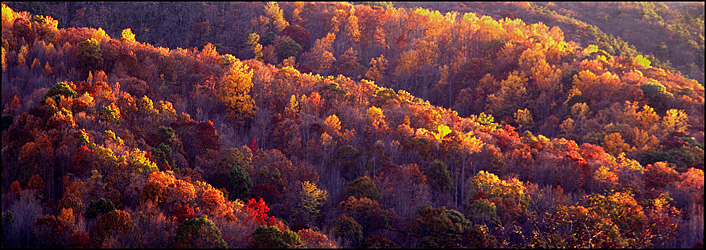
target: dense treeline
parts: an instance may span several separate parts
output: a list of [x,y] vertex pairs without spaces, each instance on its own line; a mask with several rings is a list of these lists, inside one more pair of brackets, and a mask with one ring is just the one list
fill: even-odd
[[[703,242],[704,88],[698,82],[655,66],[643,55],[617,55],[596,44],[583,47],[565,39],[561,28],[509,18],[497,20],[483,15],[415,9],[334,3],[120,3],[70,3],[51,3],[59,18],[2,8],[2,199],[3,247],[207,248],[464,247],[613,247],[617,248],[692,247]],[[44,2],[23,5],[45,14]]]

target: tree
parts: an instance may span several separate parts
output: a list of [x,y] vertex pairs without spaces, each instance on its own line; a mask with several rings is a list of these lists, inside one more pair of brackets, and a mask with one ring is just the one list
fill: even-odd
[[173,157],[173,150],[169,146],[164,143],[160,143],[157,147],[150,150],[159,167],[167,167],[170,169],[161,169],[164,170],[171,170],[171,166],[174,166],[175,164]]
[[221,57],[220,65],[225,68],[227,68],[235,63],[237,59],[236,57],[230,54],[226,54]]
[[282,42],[278,43],[276,48],[276,52],[279,60],[282,61],[289,58],[290,57],[297,57],[302,50],[302,47],[298,43],[291,39],[287,39]]
[[344,191],[346,197],[352,196],[360,199],[366,197],[376,201],[380,197],[380,193],[374,182],[367,176],[361,176],[352,181],[348,182]]
[[101,237],[105,238],[115,234],[120,235],[124,235],[130,232],[135,229],[135,224],[131,217],[127,212],[120,210],[114,210],[100,217],[99,218],[97,231]]
[[99,42],[94,39],[90,38],[80,43],[77,46],[78,55],[77,58],[79,62],[79,68],[82,72],[82,76],[87,76],[89,72],[97,70],[102,68],[103,64],[103,59],[101,50]]
[[558,242],[561,246],[577,248],[590,248],[594,247],[611,248],[624,248],[628,246],[628,242],[621,237],[617,226],[610,220],[583,206],[571,206],[561,205],[557,207],[556,218],[561,223],[556,232],[564,239]]
[[230,185],[229,194],[231,200],[237,199],[244,200],[250,198],[253,185],[249,175],[243,167],[235,165],[232,169],[229,174]]
[[157,134],[161,143],[165,143],[170,144],[176,139],[175,133],[173,128],[170,127],[160,126],[157,131]]
[[251,243],[253,248],[264,248],[269,249],[297,247],[304,247],[302,242],[297,234],[288,229],[284,232],[274,226],[260,226],[252,232],[251,237]]
[[295,95],[291,95],[287,106],[285,109],[285,111],[291,113],[295,113],[299,112],[299,103]]
[[250,94],[250,90],[253,85],[252,81],[253,71],[246,65],[240,62],[239,62],[228,68],[228,70],[218,82],[218,91],[217,96],[219,101],[228,107],[228,117],[237,121],[238,123],[243,124],[249,121],[255,112],[254,102]]
[[308,248],[340,248],[335,241],[329,239],[327,235],[320,232],[308,228],[297,231],[297,234],[301,240],[303,244]]
[[628,191],[629,192],[615,192],[609,195],[594,194],[589,196],[589,211],[592,211],[603,217],[611,220],[619,229],[621,235],[625,238],[633,238],[636,236],[635,232],[640,232],[647,221],[642,206],[638,204],[634,197],[634,195]]
[[385,83],[384,78],[387,67],[388,62],[386,58],[385,60],[384,54],[381,54],[380,56],[376,58],[372,58],[369,64],[371,66],[369,67],[365,74],[365,78],[377,82],[380,84]]
[[333,53],[333,44],[336,37],[335,33],[328,33],[326,36],[316,40],[311,50],[303,55],[304,61],[307,66],[313,73],[320,74],[327,74],[336,60]]
[[453,181],[450,176],[446,164],[438,160],[434,160],[429,166],[429,170],[428,175],[431,181],[430,185],[434,188],[442,192],[450,190],[453,185]]
[[310,32],[306,29],[298,25],[289,25],[282,30],[281,34],[285,36],[288,36],[298,44],[301,45],[303,50],[308,50],[311,45],[311,37]]
[[153,162],[149,158],[148,160],[147,152],[139,150],[138,148],[134,148],[133,151],[129,152],[127,159],[130,164],[135,172],[135,173],[147,175],[149,176],[152,173],[159,170],[158,166]]
[[198,218],[190,219],[182,221],[179,225],[175,239],[175,248],[187,248],[189,249],[194,248],[228,248],[228,244],[222,239],[220,230],[215,224],[204,215]]
[[274,24],[277,31],[280,32],[286,27],[290,24],[284,19],[283,11],[281,10],[276,2],[268,2],[265,6],[265,12],[268,17],[272,19],[273,24]]
[[258,201],[253,198],[248,201],[246,206],[246,210],[255,221],[257,223],[260,225],[270,225],[268,226],[274,225],[274,217],[270,217],[266,214],[270,209],[265,203],[261,197]]
[[259,43],[260,37],[257,33],[249,33],[247,39],[246,44],[250,46],[255,56],[254,59],[259,60],[263,57],[263,53],[262,50],[263,46]]
[[153,101],[149,98],[146,95],[136,101],[136,107],[141,111],[146,113],[147,114],[152,114],[157,112],[154,108],[154,106]]
[[[37,218],[34,224],[34,230],[36,237],[37,243],[39,247],[56,248],[62,248],[67,246],[69,235],[75,230],[73,213],[72,209],[62,209],[59,216],[48,215]],[[12,212],[8,215],[12,216]]]
[[332,135],[339,136],[340,136],[341,123],[338,117],[334,114],[333,114],[329,116],[324,120],[324,122],[323,127],[324,131]]
[[654,107],[659,114],[667,110],[669,104],[674,98],[673,94],[667,91],[665,86],[658,82],[654,80],[650,80],[649,82],[642,85],[641,89],[645,97],[647,97],[649,101],[649,106]]
[[654,237],[645,245],[659,247],[665,246],[665,244],[677,237],[677,226],[682,212],[668,203],[673,200],[668,193],[661,193],[658,198],[648,200],[649,203],[646,207],[646,213],[647,219],[646,224],[649,229],[654,232],[649,235]]
[[377,234],[379,235],[373,235],[366,237],[364,242],[363,245],[364,248],[374,249],[375,248],[379,249],[383,248],[387,249],[392,248],[400,248],[400,246],[396,243],[388,238],[386,235],[382,234]]
[[666,113],[662,119],[662,124],[663,130],[665,135],[669,134],[673,132],[685,132],[688,127],[687,120],[688,122],[688,115],[682,110],[671,109],[666,111]]
[[464,232],[471,228],[471,222],[466,219],[462,214],[454,210],[448,210],[444,207],[436,208],[426,205],[418,208],[417,216],[413,221],[409,223],[406,229],[416,240],[414,247],[431,248],[443,248],[458,247],[462,242]]
[[342,240],[343,247],[358,247],[362,243],[363,237],[363,227],[352,218],[344,214],[334,220],[331,225],[334,231],[334,236]]
[[57,83],[52,86],[42,98],[40,104],[45,104],[47,98],[51,97],[55,101],[59,101],[62,97],[69,98],[69,97],[73,98],[77,98],[79,97],[78,93],[74,89],[75,87],[73,83],[63,81]]
[[228,202],[228,198],[224,196],[223,191],[217,189],[210,185],[206,183],[202,183],[196,182],[200,186],[198,191],[199,195],[196,200],[197,204],[205,214],[211,215],[217,218],[229,215],[233,212],[233,204],[235,203]]
[[120,39],[121,42],[136,42],[135,37],[130,28],[127,28],[122,31]]
[[612,134],[606,135],[603,139],[603,145],[602,145],[606,152],[610,153],[612,155],[617,156],[621,153],[627,152],[631,150],[631,149],[630,145],[624,142],[620,133],[610,133]]
[[358,62],[358,51],[352,48],[348,48],[344,53],[336,62],[335,71],[336,72],[355,79],[359,79],[365,73],[366,69],[363,65]]
[[[164,202],[164,195],[166,187],[172,184],[174,180],[168,175],[163,172],[159,171],[155,171],[148,175],[147,181],[140,195],[140,199],[141,203],[145,202],[149,200],[153,205],[159,205]],[[138,148],[134,150],[139,150]]]
[[360,164],[357,164],[356,160],[360,155],[357,149],[350,145],[345,145],[338,148],[332,160],[337,166],[337,168],[332,165],[332,171],[340,171],[346,180],[352,180],[363,174],[362,167]]
[[653,164],[648,164],[645,168],[644,179],[643,177],[644,182],[647,187],[657,187],[659,188],[667,186],[671,183],[679,180],[679,173],[671,167],[665,162],[657,162]]
[[518,125],[518,129],[522,128],[527,129],[529,129],[526,127],[530,127],[533,122],[532,114],[529,110],[525,108],[526,109],[518,109],[516,113],[514,115],[515,121]]
[[352,13],[348,16],[346,28],[347,35],[349,38],[351,42],[359,42],[360,38],[360,31],[358,22],[358,18]]
[[261,44],[264,46],[266,46],[270,45],[275,41],[277,37],[275,33],[271,32],[267,32],[262,38],[261,40]]
[[375,106],[371,106],[366,113],[366,119],[370,127],[366,132],[368,132],[370,136],[375,134],[372,132],[381,133],[385,133],[388,129],[385,120],[385,115],[383,114],[383,110]]
[[392,219],[392,215],[390,211],[382,208],[378,202],[366,197],[358,199],[350,195],[347,200],[343,201],[339,204],[339,208],[343,210],[348,215],[355,219],[355,221],[359,222],[363,229],[363,232],[372,232],[379,229],[391,229],[390,220]]
[[[507,181],[500,180],[497,175],[481,170],[473,177],[469,193],[469,207],[473,207],[473,203],[482,202],[483,199],[486,199],[499,208],[496,210],[501,212],[500,217],[505,221],[513,217],[520,216],[529,205],[530,198],[526,194],[526,189],[522,183],[515,178]],[[472,216],[467,209],[467,215]]]
[[506,80],[501,81],[501,89],[494,93],[487,96],[488,103],[486,106],[486,111],[497,117],[507,117],[512,114],[513,110],[516,110],[520,108],[524,108],[527,95],[527,91],[526,87],[527,79],[524,74],[514,71],[516,72],[511,73]]
[[315,184],[308,181],[304,181],[301,186],[300,197],[298,204],[298,209],[296,210],[299,215],[298,217],[304,222],[317,222],[321,213],[320,208],[327,202],[328,198],[328,194],[326,190],[322,190],[317,188]]
[[640,66],[644,68],[650,68],[651,61],[650,60],[646,58],[641,55],[639,55],[633,59],[633,63]]
[[[465,192],[466,168],[470,165],[474,165],[469,161],[471,154],[479,152],[483,145],[482,141],[470,133],[454,132],[444,125],[440,125],[438,129],[439,133],[438,135],[442,141],[446,159],[452,168],[451,170],[454,186],[454,201],[456,205],[460,201],[465,200]],[[476,170],[474,166],[472,174],[475,174]]]
[[106,121],[116,123],[120,122],[121,118],[120,110],[117,105],[113,102],[108,105],[109,106],[104,106],[99,110],[99,114],[101,119]]
[[248,170],[252,170],[252,163],[250,157],[248,157],[240,150],[236,148],[230,148],[221,153],[222,157],[216,164],[214,171],[208,176],[206,176],[210,183],[218,188],[223,188],[228,190],[230,200],[240,199],[242,201],[249,199],[252,193],[253,184]]
[[37,32],[38,37],[43,38],[49,38],[50,41],[55,41],[57,34],[58,24],[58,20],[56,20],[50,16],[36,15],[32,17],[32,21],[36,22],[40,25],[35,25]]
[[85,213],[85,217],[90,220],[95,218],[101,215],[106,214],[116,209],[114,205],[111,201],[108,201],[103,198],[99,198],[101,199],[95,200],[90,202],[87,207]]
[[192,32],[187,40],[190,40],[190,46],[197,47],[201,47],[206,45],[208,40],[211,35],[211,22],[207,21],[197,23],[192,26]]
[[72,112],[62,107],[62,108],[53,114],[47,121],[47,128],[51,129],[58,128],[62,126],[74,127],[76,125],[73,119],[73,117]]

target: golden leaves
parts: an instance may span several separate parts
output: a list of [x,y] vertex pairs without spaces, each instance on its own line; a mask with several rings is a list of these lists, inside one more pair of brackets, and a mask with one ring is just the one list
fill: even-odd
[[120,40],[123,42],[136,42],[135,37],[130,28],[127,28],[122,31]]
[[668,134],[672,132],[684,132],[688,127],[688,117],[686,113],[682,110],[671,109],[666,112],[665,117],[662,117],[662,123],[664,134]]
[[[325,119],[324,123],[324,127],[327,132],[332,134],[333,135],[339,136],[340,135],[341,123],[338,117],[334,114],[331,115]],[[323,134],[322,137],[323,139]]]
[[241,123],[243,123],[251,118],[255,110],[255,105],[253,100],[250,95],[250,90],[253,85],[252,81],[253,71],[246,65],[240,62],[237,62],[232,65],[224,75],[218,82],[218,90],[217,97],[219,101],[228,107],[228,114],[227,116]]

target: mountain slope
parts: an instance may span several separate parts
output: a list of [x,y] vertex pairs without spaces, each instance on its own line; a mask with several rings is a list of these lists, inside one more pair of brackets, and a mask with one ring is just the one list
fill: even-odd
[[[275,4],[257,3],[271,20],[295,22],[294,10],[303,11],[300,28],[253,23],[254,35],[246,47],[255,58],[260,47],[263,57],[248,59],[219,52],[220,47],[206,43],[202,48],[172,49],[145,44],[128,28],[113,38],[100,28],[59,28],[55,19],[15,12],[3,5],[3,174],[3,247],[50,247],[73,246],[123,248],[168,246],[179,247],[325,247],[691,247],[702,239],[703,193],[703,86],[653,66],[643,57],[612,57],[596,46],[581,47],[564,41],[561,29],[509,19],[501,20],[470,14],[453,16],[425,10],[410,11],[333,3],[292,5],[293,11],[278,18]],[[347,22],[325,24],[302,18],[313,14]],[[310,33],[310,40],[281,35]],[[264,45],[268,32],[276,33],[270,45]],[[603,237],[587,240],[600,232],[611,232]],[[303,51],[281,59],[297,47]],[[469,37],[450,42],[448,36]],[[451,102],[453,108],[431,104]],[[360,35],[355,42],[356,17]],[[574,226],[581,221],[588,230]]]

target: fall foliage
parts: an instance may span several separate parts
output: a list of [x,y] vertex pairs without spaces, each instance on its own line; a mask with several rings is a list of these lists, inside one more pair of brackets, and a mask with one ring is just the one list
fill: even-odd
[[[283,2],[145,3],[10,2],[2,4],[2,248],[605,248],[688,248],[703,245],[704,115],[703,62],[703,23],[703,4],[601,3],[568,3]],[[599,29],[618,21],[648,31],[656,40],[649,49],[635,33],[608,35]],[[600,20],[592,26],[578,19]]]

